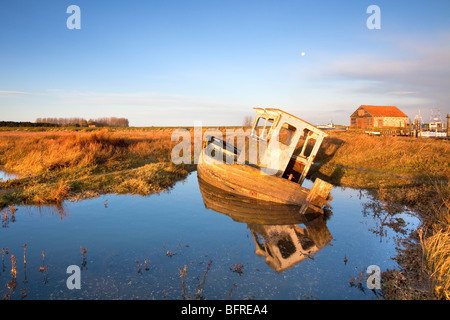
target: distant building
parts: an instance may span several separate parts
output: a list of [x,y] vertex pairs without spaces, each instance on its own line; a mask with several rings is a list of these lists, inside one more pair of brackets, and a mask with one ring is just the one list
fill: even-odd
[[351,127],[362,128],[386,128],[399,127],[406,128],[408,121],[408,116],[394,106],[377,106],[361,105],[351,116]]

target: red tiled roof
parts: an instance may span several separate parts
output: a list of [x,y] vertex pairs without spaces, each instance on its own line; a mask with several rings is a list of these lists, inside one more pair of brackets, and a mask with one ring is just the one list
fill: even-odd
[[359,106],[363,108],[373,116],[377,117],[381,117],[385,116],[390,117],[406,117],[408,116],[396,107],[394,106],[378,106],[364,105]]

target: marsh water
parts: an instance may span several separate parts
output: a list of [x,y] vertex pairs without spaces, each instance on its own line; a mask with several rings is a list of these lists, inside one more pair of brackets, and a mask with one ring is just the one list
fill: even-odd
[[[215,300],[234,299],[378,299],[379,290],[369,290],[366,282],[368,266],[377,265],[382,271],[398,267],[393,257],[397,254],[398,241],[409,231],[417,227],[419,220],[410,212],[388,213],[380,202],[365,191],[335,187],[330,191],[333,197],[326,215],[312,215],[301,217],[291,212],[281,212],[279,207],[262,209],[252,202],[236,203],[221,195],[217,195],[214,191],[202,189],[194,171],[183,181],[176,184],[170,191],[149,196],[107,195],[77,202],[66,201],[61,207],[16,206],[2,210],[2,227],[0,231],[0,247],[2,251],[2,265],[0,269],[0,293],[4,298],[17,299],[205,299]],[[68,289],[67,280],[72,274],[67,272],[67,268],[73,265],[80,267],[80,289]],[[17,270],[15,285],[11,287],[12,269]],[[304,186],[311,187],[312,183],[307,181]]]
[[1,171],[0,169],[0,181],[6,181],[8,180],[17,178],[18,176],[14,174],[8,173],[4,171]]

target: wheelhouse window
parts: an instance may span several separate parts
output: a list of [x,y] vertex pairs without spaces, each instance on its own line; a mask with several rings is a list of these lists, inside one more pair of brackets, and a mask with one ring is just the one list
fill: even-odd
[[262,139],[267,139],[267,137],[270,131],[273,124],[273,119],[266,118],[262,117],[259,117],[256,124],[254,128],[253,127],[252,135]]
[[279,136],[279,142],[280,142],[285,145],[288,146],[290,145],[294,136],[296,132],[296,127],[293,126],[287,123],[283,123],[283,124],[280,129]]

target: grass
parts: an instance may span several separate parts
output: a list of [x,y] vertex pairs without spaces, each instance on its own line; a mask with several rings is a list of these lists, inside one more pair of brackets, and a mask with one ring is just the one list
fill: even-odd
[[426,239],[424,239],[422,245],[425,252],[427,264],[427,268],[432,272],[431,276],[434,280],[436,284],[435,287],[435,293],[438,299],[443,299],[450,300],[450,256],[449,258],[450,250],[450,224],[446,228],[438,229],[431,236]]
[[439,299],[443,299],[450,300],[450,194],[448,185],[446,189],[437,188],[437,192],[442,199],[441,205],[431,205],[434,214],[424,229],[419,230],[420,240],[423,250],[426,262],[426,267],[431,273],[431,277],[434,281],[435,296]]
[[171,129],[157,129],[136,131],[130,130],[113,131],[107,130],[97,130],[76,132],[72,131],[10,132],[5,131],[0,133],[0,163],[5,171],[17,173],[21,178],[0,182],[0,189],[7,189],[0,194],[0,208],[11,203],[22,204],[39,204],[58,203],[70,198],[83,198],[106,193],[129,193],[145,195],[162,191],[172,186],[175,182],[184,178],[195,168],[183,165],[175,166],[170,160],[170,154],[175,142],[171,141]]
[[320,166],[314,166],[310,172],[313,177],[320,177],[336,185],[363,188],[396,187],[417,185],[432,180],[450,180],[450,161],[448,155],[450,151],[450,141],[446,140],[426,139],[417,139],[402,137],[383,136],[379,137],[350,132],[341,133],[332,133],[325,139],[316,159]]

